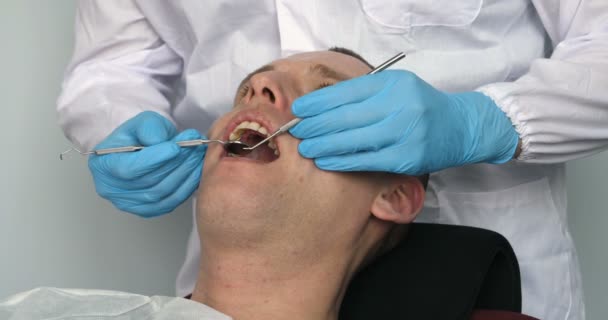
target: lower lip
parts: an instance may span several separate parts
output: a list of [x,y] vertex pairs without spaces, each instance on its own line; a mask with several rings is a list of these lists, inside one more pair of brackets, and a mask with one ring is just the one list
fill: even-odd
[[224,152],[220,157],[220,161],[235,161],[239,162],[243,161],[255,164],[265,165],[270,164],[280,159],[278,158],[273,161],[269,162],[260,161],[260,160],[251,159],[243,157],[234,157],[228,156],[226,152]]

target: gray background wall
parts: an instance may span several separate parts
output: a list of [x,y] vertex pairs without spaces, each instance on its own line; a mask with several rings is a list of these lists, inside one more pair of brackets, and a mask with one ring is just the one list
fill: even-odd
[[68,144],[56,122],[55,102],[60,90],[63,71],[71,55],[75,1],[42,1],[2,0],[0,4],[0,86],[0,138],[0,296],[39,286],[73,287],[115,289],[148,294],[172,294],[176,274],[185,254],[185,245],[191,223],[190,208],[183,207],[173,214],[154,219],[145,220],[117,211],[106,201],[96,196],[85,158],[76,156],[66,161],[59,161],[58,153],[66,149]]
[[[94,288],[121,290],[151,295],[156,294],[172,295],[174,279],[185,253],[185,246],[191,223],[190,206],[182,206],[175,213],[156,219],[144,220],[115,210],[110,204],[96,196],[84,158],[75,157],[67,161],[59,161],[58,153],[66,148],[67,142],[56,123],[55,100],[59,93],[63,70],[71,54],[75,1],[31,1],[7,0],[0,3],[0,99],[0,109],[3,113],[0,123],[0,297],[39,286]],[[607,253],[608,233],[608,152],[570,163],[568,167],[569,207],[572,230],[579,252],[583,273],[588,319],[605,319],[608,314],[608,257]]]

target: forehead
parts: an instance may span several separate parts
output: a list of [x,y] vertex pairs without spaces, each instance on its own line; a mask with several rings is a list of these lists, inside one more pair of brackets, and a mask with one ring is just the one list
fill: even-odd
[[271,65],[280,70],[295,72],[305,72],[311,68],[309,67],[321,64],[352,78],[366,74],[370,69],[367,65],[358,59],[348,55],[331,51],[317,51],[315,52],[307,52],[293,55],[286,58],[274,61]]

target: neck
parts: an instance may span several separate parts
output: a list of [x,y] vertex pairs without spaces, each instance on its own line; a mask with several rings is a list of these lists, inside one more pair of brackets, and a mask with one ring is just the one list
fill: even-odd
[[337,255],[326,252],[315,252],[311,255],[309,249],[303,250],[286,249],[284,243],[281,251],[276,248],[237,248],[217,247],[208,242],[202,248],[200,270],[192,299],[205,304],[238,320],[271,319],[316,320],[337,319],[339,308],[346,285],[354,272],[351,267],[359,257],[345,254]]

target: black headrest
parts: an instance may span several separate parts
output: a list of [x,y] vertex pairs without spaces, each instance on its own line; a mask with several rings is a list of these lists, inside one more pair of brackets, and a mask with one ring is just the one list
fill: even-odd
[[367,319],[433,319],[469,319],[473,309],[488,309],[521,312],[521,288],[519,268],[514,252],[506,239],[496,232],[470,227],[429,224],[412,224],[405,240],[392,250],[359,272],[352,280],[346,292],[340,311],[340,319],[348,320]]

